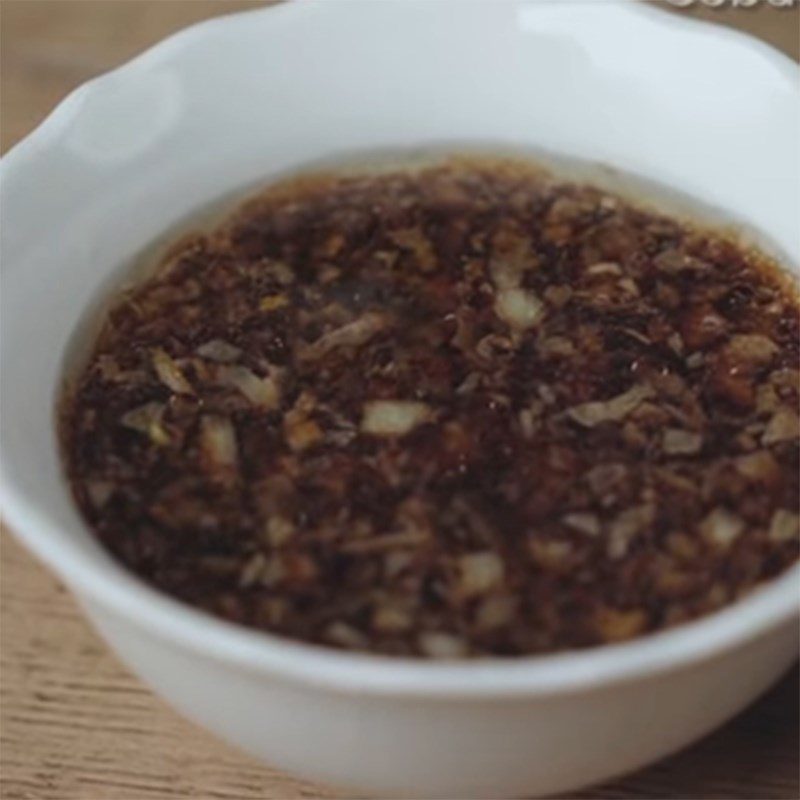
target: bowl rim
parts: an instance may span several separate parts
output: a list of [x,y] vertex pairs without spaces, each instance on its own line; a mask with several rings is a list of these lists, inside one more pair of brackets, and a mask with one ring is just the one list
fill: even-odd
[[[673,671],[709,660],[793,621],[800,607],[800,563],[729,606],[691,622],[622,643],[552,654],[457,661],[438,661],[343,651],[293,640],[231,623],[197,610],[147,585],[106,556],[95,557],[58,533],[57,526],[39,508],[34,499],[15,487],[15,480],[5,458],[0,458],[0,502],[9,527],[29,548],[75,591],[76,595],[173,645],[253,673],[278,676],[284,680],[342,691],[387,695],[485,699],[548,695],[591,690]],[[322,0],[306,0],[234,13],[197,23],[165,39],[119,67],[78,87],[31,133],[7,152],[0,165],[0,176],[23,169],[59,134],[65,122],[79,109],[81,99],[106,77],[158,62],[235,19],[251,15],[299,13],[322,7]],[[797,67],[787,56],[749,35],[705,21],[668,14],[645,5],[617,2],[636,15],[657,15],[664,25],[702,29],[710,36],[739,42],[743,46],[759,49],[788,78],[796,83]]]

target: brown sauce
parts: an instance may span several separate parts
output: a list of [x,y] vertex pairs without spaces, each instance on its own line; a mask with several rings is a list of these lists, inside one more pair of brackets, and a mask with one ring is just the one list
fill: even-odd
[[67,468],[80,508],[99,539],[128,568],[167,593],[229,620],[319,644],[391,654],[436,657],[541,653],[624,640],[720,609],[787,568],[798,558],[798,305],[792,283],[768,259],[715,234],[637,207],[609,193],[513,165],[454,162],[420,170],[311,179],[266,191],[211,232],[180,244],[156,274],[116,301],[62,415]]

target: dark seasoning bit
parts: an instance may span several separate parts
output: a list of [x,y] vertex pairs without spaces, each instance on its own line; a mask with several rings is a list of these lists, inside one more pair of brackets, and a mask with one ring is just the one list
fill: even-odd
[[423,170],[308,179],[269,190],[211,233],[184,244],[153,277],[117,302],[63,416],[69,475],[81,508],[100,539],[123,563],[156,587],[219,616],[283,635],[342,648],[431,657],[531,654],[623,640],[694,618],[727,605],[798,559],[798,307],[794,287],[768,260],[719,237],[637,208],[592,186],[569,184],[515,164],[455,160]]

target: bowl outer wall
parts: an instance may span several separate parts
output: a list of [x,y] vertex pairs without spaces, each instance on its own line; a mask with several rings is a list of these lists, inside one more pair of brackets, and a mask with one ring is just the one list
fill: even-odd
[[[164,648],[189,652],[196,669],[228,667],[315,694],[400,697],[482,710],[470,723],[479,730],[489,702],[579,695],[702,668],[794,625],[797,572],[756,599],[683,630],[597,653],[503,665],[390,665],[259,637],[203,617],[143,588],[101,553],[75,512],[61,477],[50,420],[68,342],[87,302],[115,280],[110,270],[131,259],[143,244],[211,198],[249,182],[331,153],[462,139],[539,147],[607,162],[681,188],[734,217],[748,219],[797,264],[798,156],[797,72],[789,62],[746,37],[620,5],[564,5],[529,3],[302,3],[215,20],[175,36],[131,63],[73,93],[36,132],[2,160],[4,290],[2,297],[3,408],[0,494],[7,517],[17,534],[93,607],[93,617],[113,616],[126,639],[101,626],[127,659],[185,708],[179,689],[128,653],[126,642],[140,642],[145,654]],[[752,683],[738,688],[740,705],[762,687],[765,675],[751,664]],[[735,708],[729,700],[708,717],[714,725]],[[782,659],[774,656],[760,668],[777,673]],[[194,714],[220,728],[202,707]]]

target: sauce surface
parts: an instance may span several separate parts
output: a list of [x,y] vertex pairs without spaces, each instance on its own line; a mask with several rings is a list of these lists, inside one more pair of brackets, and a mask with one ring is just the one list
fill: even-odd
[[717,235],[632,205],[612,194],[515,164],[454,161],[425,169],[314,177],[266,190],[211,232],[179,243],[155,275],[117,299],[62,415],[67,470],[80,508],[100,540],[120,561],[155,587],[224,618],[294,638],[342,648],[427,657],[533,654],[623,640],[689,620],[727,605],[798,559],[798,304],[792,282],[764,257]]

